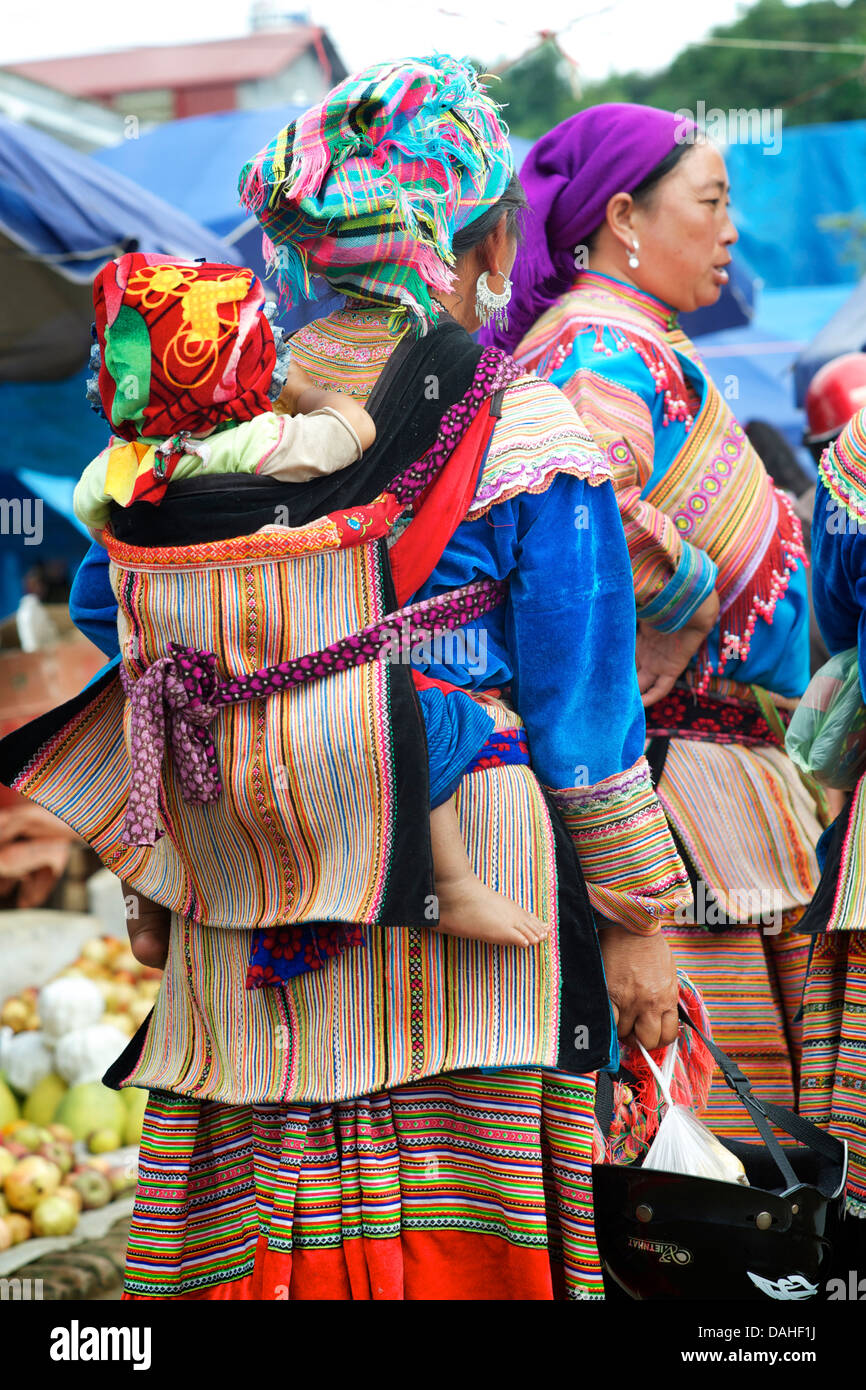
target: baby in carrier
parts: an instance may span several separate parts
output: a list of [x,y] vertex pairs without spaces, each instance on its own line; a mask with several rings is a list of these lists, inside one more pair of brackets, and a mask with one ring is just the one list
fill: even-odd
[[[251,271],[227,265],[178,261],[132,252],[105,267],[94,284],[98,346],[91,357],[99,378],[89,391],[91,402],[117,431],[108,446],[85,469],[74,494],[75,513],[98,541],[114,506],[129,507],[144,500],[157,507],[173,483],[199,475],[235,474],[239,490],[251,476],[295,484],[347,468],[372,446],[376,432],[372,416],[348,395],[320,390],[289,360],[288,345],[271,328],[263,288]],[[548,926],[484,884],[473,874],[460,831],[453,796],[461,776],[482,750],[494,727],[490,716],[464,692],[455,689],[446,695],[452,738],[429,740],[431,799],[430,828],[438,918],[429,925],[449,935],[526,947],[543,940]],[[140,902],[140,916],[163,913],[157,905]]]

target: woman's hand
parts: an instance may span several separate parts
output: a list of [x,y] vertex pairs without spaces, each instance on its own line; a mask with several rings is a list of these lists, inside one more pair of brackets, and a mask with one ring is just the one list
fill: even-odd
[[676,1040],[678,1029],[678,989],[675,965],[667,942],[662,931],[650,936],[635,935],[619,924],[610,923],[598,930],[609,995],[612,1001],[619,1039],[633,1036],[650,1051]]
[[124,901],[127,906],[126,918],[131,950],[136,959],[144,965],[160,968],[164,967],[168,952],[171,915],[169,910],[145,897],[125,881],[121,881]]
[[649,707],[667,694],[715,625],[719,614],[719,599],[714,589],[682,628],[672,632],[663,633],[644,622],[638,622],[636,653],[638,682],[644,706]]

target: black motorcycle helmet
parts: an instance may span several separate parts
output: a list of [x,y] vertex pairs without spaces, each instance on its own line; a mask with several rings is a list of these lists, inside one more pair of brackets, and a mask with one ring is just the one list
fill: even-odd
[[[633,1299],[801,1301],[817,1297],[829,1266],[834,1233],[844,1216],[847,1146],[788,1109],[756,1099],[740,1069],[707,1038],[703,1038],[729,1084],[745,1105],[765,1142],[759,1143],[719,1140],[743,1162],[750,1186],[640,1168],[636,1165],[593,1165],[593,1176],[597,1242],[605,1274]],[[597,1112],[604,1131],[609,1129],[612,1104],[612,1078],[601,1073]],[[772,1133],[769,1121],[793,1137],[795,1145],[781,1145]],[[681,1020],[694,1027],[682,1009]]]

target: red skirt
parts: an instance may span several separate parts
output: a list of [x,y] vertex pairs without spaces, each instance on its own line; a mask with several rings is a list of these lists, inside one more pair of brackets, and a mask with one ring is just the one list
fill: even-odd
[[453,1072],[342,1103],[231,1106],[163,1094],[152,1094],[145,1116],[136,1204],[129,1238],[125,1299],[498,1300],[596,1299],[604,1296],[591,1212],[594,1078],[534,1069]]

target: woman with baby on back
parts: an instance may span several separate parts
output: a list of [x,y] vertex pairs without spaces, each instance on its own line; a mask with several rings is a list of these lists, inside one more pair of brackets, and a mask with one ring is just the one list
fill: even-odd
[[[127,1297],[289,1298],[589,1299],[603,1294],[591,1209],[595,1071],[618,1066],[617,1033],[655,1047],[676,1037],[676,979],[661,929],[690,894],[643,758],[644,720],[634,663],[635,608],[629,559],[607,463],[560,392],[471,340],[513,264],[522,196],[501,118],[469,65],[440,56],[374,67],[347,80],[278,136],[242,173],[242,195],[278,248],[281,288],[289,302],[309,295],[314,274],[347,296],[347,306],[295,334],[283,417],[256,398],[230,428],[124,435],[123,459],[98,461],[87,485],[107,554],[94,550],[76,588],[80,622],[121,658],[78,698],[3,744],[2,775],[74,824],[155,915],[130,926],[140,957],[168,959],[154,1013],[107,1076],[110,1083],[150,1088],[126,1281]],[[482,664],[423,641],[445,631],[481,636]],[[381,658],[395,631],[410,634],[410,661]],[[137,479],[161,489],[157,502],[133,495]],[[120,627],[105,625],[111,579]],[[101,344],[108,371],[112,324]]]

